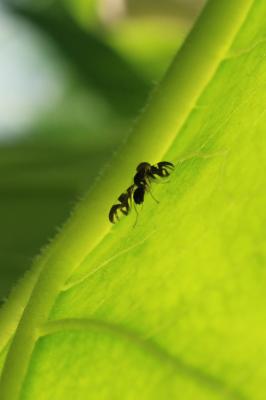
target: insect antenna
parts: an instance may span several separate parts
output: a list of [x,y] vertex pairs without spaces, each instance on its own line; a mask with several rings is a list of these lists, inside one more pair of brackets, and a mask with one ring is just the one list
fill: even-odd
[[158,204],[159,204],[159,201],[155,198],[153,194],[150,185],[148,188],[148,192],[149,192],[153,200]]

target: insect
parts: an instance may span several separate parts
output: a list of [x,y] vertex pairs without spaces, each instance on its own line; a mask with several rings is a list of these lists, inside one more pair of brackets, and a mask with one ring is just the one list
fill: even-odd
[[[145,193],[148,192],[151,194],[150,186],[152,182],[158,177],[168,177],[174,168],[174,166],[171,162],[163,161],[153,165],[147,162],[143,162],[138,165],[133,179],[134,183],[124,192],[118,197],[119,203],[112,206],[109,213],[109,219],[111,223],[115,223],[119,218],[118,212],[120,211],[124,215],[128,215],[130,211],[131,207],[133,203],[137,205],[142,204],[144,200]],[[157,200],[153,197],[156,202]]]
[[145,186],[149,185],[150,182],[151,184],[152,179],[156,179],[156,175],[160,177],[166,177],[170,175],[170,171],[174,169],[174,165],[171,163],[166,161],[162,161],[155,165],[152,165],[146,162],[144,162],[140,163],[137,167],[137,172],[134,177],[134,182],[136,186],[138,186],[142,184]]

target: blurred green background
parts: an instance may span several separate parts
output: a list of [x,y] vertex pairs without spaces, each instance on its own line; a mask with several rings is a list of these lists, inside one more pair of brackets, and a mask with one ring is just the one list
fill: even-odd
[[9,1],[5,0],[0,5],[0,182],[0,299],[4,300],[13,285],[31,264],[34,257],[49,240],[68,216],[72,207],[106,165],[128,133],[145,104],[151,90],[161,78],[204,4],[205,0],[121,0]]

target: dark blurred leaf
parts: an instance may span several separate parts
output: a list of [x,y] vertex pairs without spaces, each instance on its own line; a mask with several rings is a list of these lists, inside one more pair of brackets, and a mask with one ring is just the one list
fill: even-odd
[[120,114],[134,117],[144,104],[150,87],[150,85],[141,77],[137,73],[131,65],[123,59],[98,37],[80,26],[77,23],[64,9],[56,3],[51,7],[39,10],[31,8],[23,8],[13,4],[12,2],[7,2],[9,8],[14,13],[24,17],[51,39],[64,58],[76,72],[82,83],[101,92],[102,94]]
[[95,178],[109,155],[108,149],[91,152],[87,149],[69,148],[49,148],[19,145],[15,147],[0,148],[0,219],[1,223],[0,234],[0,298],[6,296],[14,283],[32,263],[32,259],[39,251],[42,246],[54,235],[56,228],[60,226],[68,216],[75,203],[83,192]]

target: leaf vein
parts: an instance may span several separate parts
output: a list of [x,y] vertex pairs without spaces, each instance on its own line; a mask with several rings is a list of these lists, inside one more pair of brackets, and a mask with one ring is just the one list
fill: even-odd
[[240,400],[247,400],[247,397],[236,388],[223,381],[222,379],[218,378],[203,370],[187,363],[177,356],[172,354],[165,348],[151,338],[143,337],[137,332],[117,324],[97,319],[91,319],[87,318],[81,319],[76,319],[64,319],[47,322],[41,327],[39,333],[41,337],[52,335],[59,332],[73,331],[90,331],[94,330],[113,335],[121,339],[129,342],[156,358],[162,362],[167,364],[172,367],[175,371],[196,381],[201,385],[206,386],[214,392],[223,395],[225,399]]
[[126,248],[120,251],[111,257],[107,259],[101,263],[95,268],[90,271],[79,278],[75,280],[67,282],[64,286],[62,290],[62,292],[66,291],[82,283],[101,270],[110,263],[123,255],[127,254],[128,253],[135,248],[140,246],[148,240],[155,232],[156,231],[153,231],[146,237],[142,240],[138,242],[133,245]]

